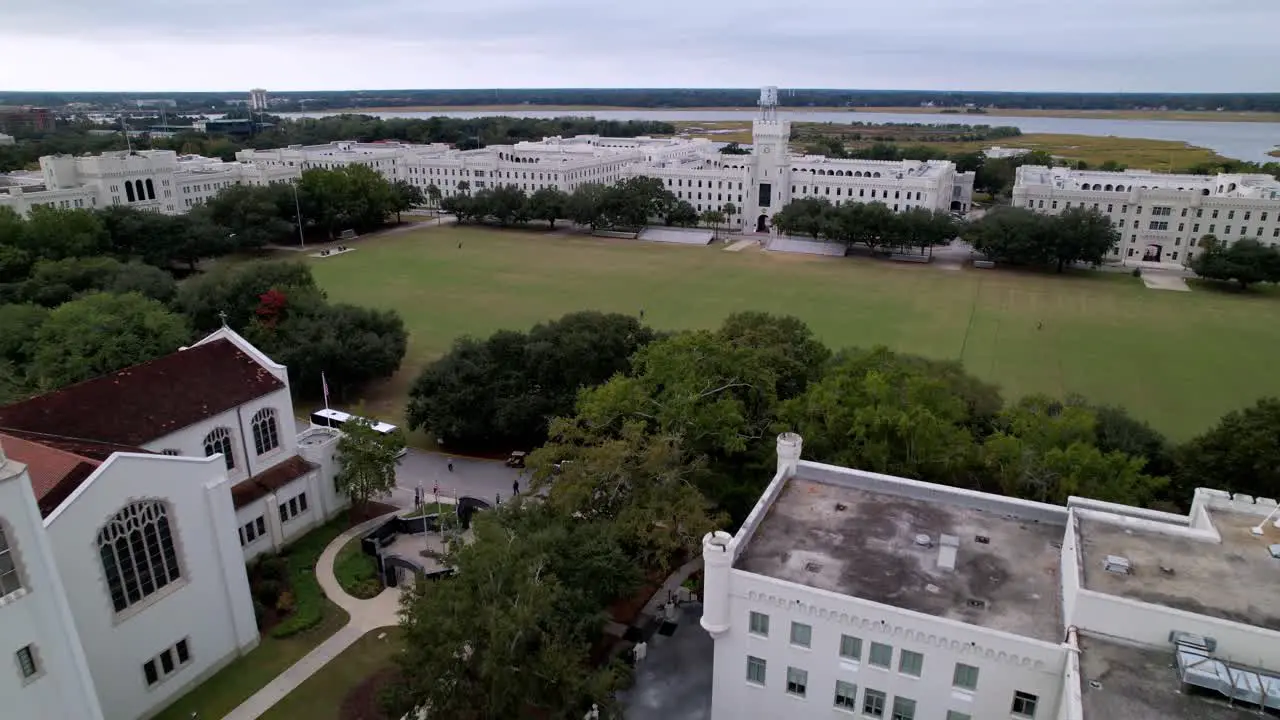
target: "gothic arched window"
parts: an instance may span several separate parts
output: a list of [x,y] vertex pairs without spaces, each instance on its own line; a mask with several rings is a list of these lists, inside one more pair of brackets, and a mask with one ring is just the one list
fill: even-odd
[[271,408],[264,408],[256,412],[252,419],[252,429],[256,454],[261,455],[279,447],[278,431],[275,410]]
[[129,504],[115,515],[99,532],[97,541],[101,560],[112,603],[116,612],[121,612],[181,578],[172,528],[167,516],[166,504],[157,500],[146,500]]
[[134,202],[135,200],[134,186],[133,186],[132,182],[126,180],[124,184],[125,184],[126,196],[128,202]]
[[4,524],[0,521],[0,598],[23,588],[15,553],[5,532]]
[[204,438],[203,446],[207,457],[219,453],[223,453],[227,470],[235,469],[234,455],[232,451],[231,432],[227,427],[217,427]]
[[154,200],[155,198],[154,187],[152,179],[149,178],[145,180],[145,185],[147,192],[147,199]]

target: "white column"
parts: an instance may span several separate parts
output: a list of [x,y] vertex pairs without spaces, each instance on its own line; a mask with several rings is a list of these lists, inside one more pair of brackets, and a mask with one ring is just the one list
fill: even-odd
[[703,539],[704,581],[703,614],[700,625],[716,639],[730,629],[729,606],[729,592],[730,572],[733,561],[730,545],[733,537],[728,533],[721,530],[706,534]]
[[788,432],[780,434],[777,438],[777,454],[778,470],[789,476],[793,473],[800,459],[803,441],[801,436],[795,433]]

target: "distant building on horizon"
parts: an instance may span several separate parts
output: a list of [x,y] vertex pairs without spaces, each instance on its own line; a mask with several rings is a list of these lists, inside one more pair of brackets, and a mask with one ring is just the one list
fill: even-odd
[[263,111],[267,110],[268,100],[266,89],[256,88],[249,91],[249,105],[252,110]]

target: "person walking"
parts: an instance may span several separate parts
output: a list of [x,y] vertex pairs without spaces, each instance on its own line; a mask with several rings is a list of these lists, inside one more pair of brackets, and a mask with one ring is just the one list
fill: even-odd
[[519,480],[518,478],[513,481],[513,497],[519,494],[520,488]]
[[448,458],[447,461],[447,468],[450,473],[454,472],[454,467],[452,458]]

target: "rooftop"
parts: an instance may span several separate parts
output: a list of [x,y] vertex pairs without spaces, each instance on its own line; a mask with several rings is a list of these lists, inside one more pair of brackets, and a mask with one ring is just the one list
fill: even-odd
[[282,382],[229,341],[221,339],[166,355],[151,361],[0,408],[0,426],[49,435],[136,446],[141,445],[284,387]]
[[287,485],[317,468],[315,464],[296,455],[254,476],[234,485],[231,490],[234,507],[238,509],[255,501]]
[[[911,497],[821,481],[802,465],[798,476],[789,479],[736,561],[738,569],[893,606],[1046,641],[1060,641],[1062,632],[1059,592],[1060,545],[1066,528],[1061,524],[1022,519],[1006,514],[923,497]],[[942,534],[959,538],[954,571],[938,567]],[[927,536],[930,548],[917,544],[917,536]]]
[[1081,635],[1078,639],[1081,649],[1081,688],[1084,720],[1257,720],[1259,716],[1252,708],[1233,707],[1227,704],[1225,697],[1195,688],[1182,688],[1174,662],[1173,646],[1166,649],[1144,648]]
[[[1280,599],[1274,591],[1280,580],[1280,561],[1270,556],[1268,545],[1280,542],[1280,531],[1268,524],[1261,539],[1249,532],[1264,518],[1257,515],[1210,509],[1210,519],[1222,538],[1221,545],[1163,534],[1139,531],[1081,516],[1080,525],[1084,587],[1096,591],[1280,631]],[[1129,575],[1104,570],[1107,556],[1127,557],[1131,566]]]

